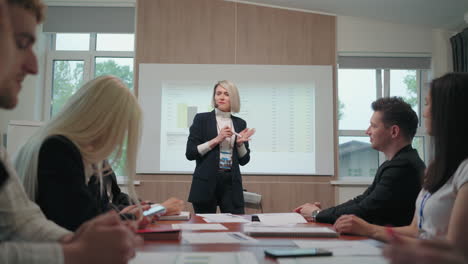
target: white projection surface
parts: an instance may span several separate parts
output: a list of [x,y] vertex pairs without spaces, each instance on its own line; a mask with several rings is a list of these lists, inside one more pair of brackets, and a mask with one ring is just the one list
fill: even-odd
[[143,110],[143,123],[142,140],[138,157],[137,173],[192,173],[195,167],[195,161],[188,161],[185,156],[186,145],[190,126],[196,113],[212,111],[211,101],[214,84],[220,80],[231,80],[238,88],[241,100],[241,111],[235,115],[245,120],[249,128],[256,128],[256,133],[250,141],[251,157],[250,162],[241,168],[241,173],[254,174],[333,175],[333,125],[332,66],[282,66],[260,65],[156,64],[139,64],[139,89],[138,98]]

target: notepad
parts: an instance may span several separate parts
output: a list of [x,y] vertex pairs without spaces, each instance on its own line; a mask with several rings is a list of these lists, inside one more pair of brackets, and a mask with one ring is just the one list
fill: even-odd
[[334,238],[339,236],[338,233],[331,229],[326,227],[292,227],[262,226],[244,226],[244,233],[251,236],[276,237],[321,237]]
[[190,212],[188,211],[183,211],[179,213],[181,214],[173,215],[164,215],[159,218],[159,220],[171,220],[175,221],[184,220],[190,220]]
[[307,223],[303,216],[297,213],[269,213],[267,214],[257,214],[257,215],[259,219],[262,224],[273,225],[283,225],[290,224]]

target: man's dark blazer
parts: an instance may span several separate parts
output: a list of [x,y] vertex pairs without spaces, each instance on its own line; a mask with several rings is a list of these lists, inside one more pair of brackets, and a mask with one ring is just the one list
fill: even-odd
[[[214,111],[210,112],[200,113],[195,116],[193,123],[190,128],[190,134],[188,138],[186,150],[186,156],[188,160],[196,160],[196,167],[193,174],[192,183],[188,200],[189,202],[196,203],[205,202],[214,199],[215,192],[219,167],[220,149],[219,145],[216,146],[202,157],[198,151],[197,146],[206,142],[214,138],[218,135],[216,116]],[[232,156],[232,169],[231,167],[232,178],[233,202],[236,207],[243,207],[244,203],[242,181],[239,165],[244,165],[248,163],[250,159],[250,152],[248,142],[244,142],[247,152],[242,158],[238,158],[238,153],[236,145],[234,144]],[[236,132],[240,132],[246,128],[246,122],[239,117],[231,116],[234,128]]]
[[419,156],[416,150],[411,147],[411,145],[407,145],[398,152],[392,159],[383,163],[378,169],[372,185],[362,194],[351,200],[340,205],[323,210],[316,216],[316,222],[333,223],[342,215],[347,214],[353,214],[373,224],[382,225],[402,226],[409,225],[412,221],[415,209],[415,202],[421,187],[422,176],[424,172],[425,165]]

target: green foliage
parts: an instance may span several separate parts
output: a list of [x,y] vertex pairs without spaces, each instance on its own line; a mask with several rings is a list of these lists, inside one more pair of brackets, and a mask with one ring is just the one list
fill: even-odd
[[[96,77],[104,75],[113,75],[119,77],[133,92],[133,70],[129,66],[125,65],[118,65],[113,59],[109,59],[101,62],[96,63],[95,72]],[[122,148],[122,153],[120,161],[113,162],[113,168],[115,172],[118,176],[126,175],[125,167],[126,155],[127,141],[126,143],[126,139]]]
[[54,67],[52,99],[51,115],[54,116],[63,106],[72,94],[76,92],[81,85],[83,81],[83,71],[84,63],[81,61],[54,61]]
[[97,63],[96,62],[95,75],[96,77],[104,75],[113,75],[119,77],[133,92],[133,71],[129,66],[125,65],[118,65],[115,60],[110,59],[105,61]]
[[418,99],[417,92],[418,94],[417,88],[417,84],[415,71],[408,71],[408,73],[404,78],[403,83],[407,86],[407,90],[408,96],[404,96],[403,99],[414,108],[415,107],[416,107],[418,103]]
[[343,102],[341,102],[338,98],[338,121],[342,119],[344,114],[344,110],[345,106]]
[[[408,71],[406,76],[405,76],[403,81],[407,88],[407,92],[408,96],[404,96],[403,98],[407,103],[411,105],[412,108],[415,108],[418,104],[418,88],[416,76],[416,71]],[[425,160],[424,151],[424,146],[422,138],[415,137],[413,140],[412,145],[418,152],[418,153],[423,160]]]

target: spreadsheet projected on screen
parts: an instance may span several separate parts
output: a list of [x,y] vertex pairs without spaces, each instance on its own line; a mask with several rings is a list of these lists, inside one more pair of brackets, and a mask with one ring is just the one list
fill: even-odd
[[261,65],[238,65],[140,64],[139,100],[142,106],[144,114],[142,142],[138,160],[137,172],[142,173],[177,173],[192,172],[196,163],[185,159],[185,150],[190,126],[196,113],[212,111],[211,101],[214,85],[218,80],[228,79],[235,83],[238,88],[241,100],[241,111],[235,115],[244,119],[250,128],[255,128],[256,132],[249,143],[251,151],[251,161],[241,169],[243,173],[262,174],[311,174],[332,175],[333,171],[332,106],[332,71],[330,66],[283,66]]

